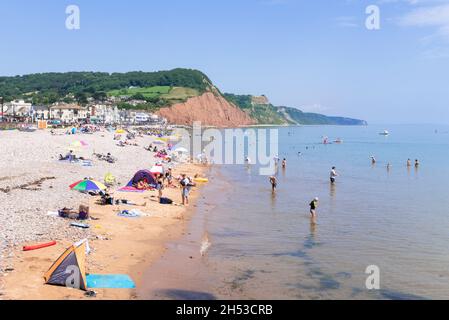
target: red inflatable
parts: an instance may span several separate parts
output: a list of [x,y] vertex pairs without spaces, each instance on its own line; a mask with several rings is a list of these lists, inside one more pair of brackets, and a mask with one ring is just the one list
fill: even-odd
[[55,241],[51,241],[53,242],[31,246],[25,246],[23,247],[23,251],[30,251],[35,250],[52,246],[56,245],[57,242]]

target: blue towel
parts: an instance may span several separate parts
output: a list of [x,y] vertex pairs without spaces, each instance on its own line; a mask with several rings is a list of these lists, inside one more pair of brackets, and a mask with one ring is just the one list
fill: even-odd
[[86,275],[87,283],[87,288],[110,289],[131,289],[135,288],[135,284],[133,280],[127,275],[107,275],[91,274]]

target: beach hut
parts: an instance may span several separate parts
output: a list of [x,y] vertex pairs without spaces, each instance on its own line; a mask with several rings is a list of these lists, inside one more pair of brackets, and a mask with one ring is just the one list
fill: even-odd
[[44,276],[45,283],[51,285],[64,286],[83,290],[87,290],[86,271],[85,267],[86,259],[86,253],[88,253],[89,249],[87,240],[83,240],[71,246],[57,259]]

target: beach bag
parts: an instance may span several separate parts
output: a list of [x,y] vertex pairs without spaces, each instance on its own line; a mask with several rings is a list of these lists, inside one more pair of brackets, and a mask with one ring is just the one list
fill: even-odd
[[169,199],[170,198],[165,198],[161,197],[160,200],[160,204],[173,204],[173,200]]

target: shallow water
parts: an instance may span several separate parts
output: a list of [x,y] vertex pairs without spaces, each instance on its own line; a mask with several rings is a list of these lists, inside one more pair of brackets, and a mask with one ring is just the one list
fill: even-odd
[[[288,160],[287,170],[278,172],[279,186],[277,194],[272,195],[267,177],[259,175],[257,166],[223,166],[215,168],[216,177],[205,191],[198,204],[200,212],[191,223],[196,226],[199,251],[201,234],[207,232],[212,243],[207,255],[198,261],[210,280],[201,287],[201,291],[217,298],[244,299],[441,299],[449,297],[449,199],[447,189],[449,182],[449,127],[435,126],[404,126],[382,127],[309,127],[279,128],[280,157]],[[380,290],[367,291],[365,270],[370,264],[380,267]],[[317,226],[310,225],[308,203],[316,196],[320,197]],[[335,165],[340,175],[335,186],[331,187],[329,181],[329,170]],[[341,144],[322,145],[320,138],[326,134],[332,141],[339,137],[345,141]],[[419,169],[405,167],[407,158],[420,160],[421,165]],[[373,167],[370,162],[370,155],[377,157],[378,163]],[[377,134],[387,128],[391,134],[387,137]],[[390,171],[386,167],[387,162],[391,164]],[[196,282],[193,275],[189,282]]]

